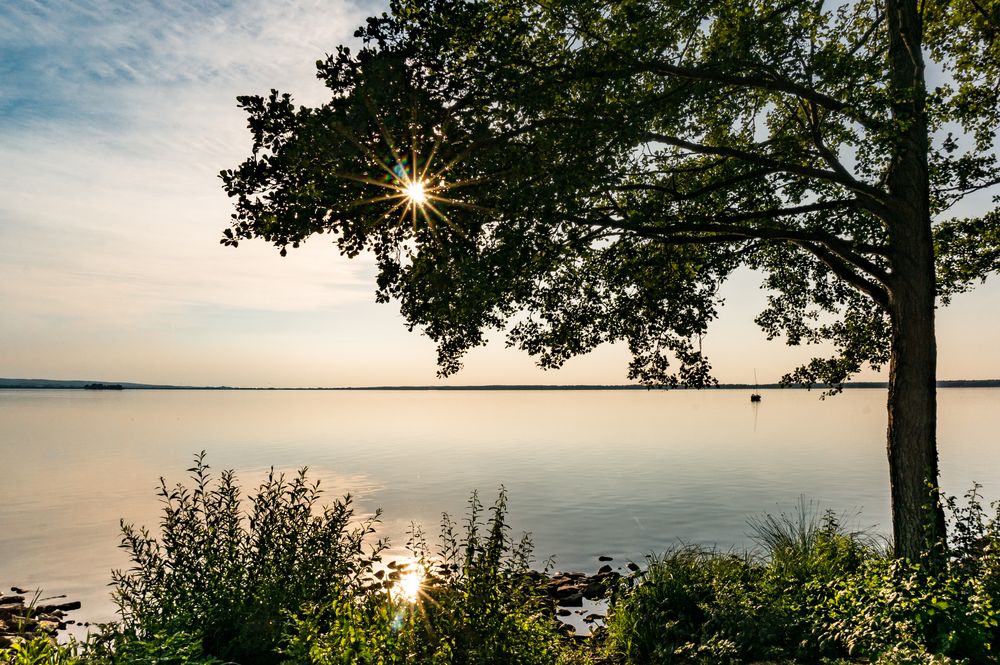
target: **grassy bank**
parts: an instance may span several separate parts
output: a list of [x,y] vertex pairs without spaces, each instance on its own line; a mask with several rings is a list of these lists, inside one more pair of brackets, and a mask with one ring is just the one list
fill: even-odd
[[1000,523],[996,505],[988,512],[973,490],[961,501],[949,501],[950,542],[941,545],[944,565],[895,561],[881,541],[847,530],[834,513],[819,514],[803,504],[796,514],[755,518],[749,523],[761,547],[750,554],[682,547],[651,558],[625,577],[608,577],[609,605],[605,625],[590,638],[575,637],[559,622],[543,576],[531,569],[531,541],[510,537],[503,491],[488,509],[473,495],[460,523],[445,516],[436,539],[414,529],[409,542],[410,560],[401,564],[383,561],[384,544],[376,540],[378,519],[356,520],[348,496],[320,509],[320,491],[302,472],[292,479],[272,475],[245,500],[231,471],[214,477],[199,456],[187,485],[160,486],[164,510],[157,534],[123,524],[122,545],[131,556],[133,567],[112,574],[119,619],[85,642],[58,646],[45,639],[26,640],[0,650],[0,659],[15,663],[197,663],[434,664],[575,663],[910,663],[996,663],[1000,639]]

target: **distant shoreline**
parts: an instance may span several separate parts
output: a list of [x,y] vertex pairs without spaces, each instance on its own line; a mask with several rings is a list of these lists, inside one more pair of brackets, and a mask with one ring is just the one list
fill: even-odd
[[[399,385],[330,387],[254,387],[165,385],[122,382],[102,382],[86,380],[12,379],[0,378],[0,389],[35,390],[62,390],[85,389],[92,390],[99,385],[104,390],[216,390],[239,391],[529,391],[578,390],[582,391],[609,390],[662,390],[666,389],[633,384],[617,385],[582,384],[571,385],[495,384],[477,385],[415,386]],[[978,380],[944,380],[936,382],[939,388],[1000,388],[1000,379],[982,379]],[[730,383],[704,388],[704,390],[751,390],[755,389],[778,390],[800,390],[808,388],[800,385],[784,386],[775,383],[755,385]],[[887,389],[887,382],[855,382],[844,384],[844,389]],[[811,389],[824,390],[825,386],[819,385]],[[688,390],[691,388],[670,388],[674,390]]]

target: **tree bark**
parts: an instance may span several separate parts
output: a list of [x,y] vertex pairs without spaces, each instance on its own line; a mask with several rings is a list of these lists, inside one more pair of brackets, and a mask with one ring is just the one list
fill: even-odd
[[888,403],[888,424],[887,443],[890,474],[894,544],[896,555],[915,560],[931,550],[945,535],[944,517],[937,490],[938,474],[936,422],[935,266],[929,202],[928,139],[925,105],[926,91],[921,44],[922,29],[916,0],[886,0],[889,37],[890,92],[893,96],[893,129],[896,133],[896,155],[888,173],[890,257],[889,311],[892,333]]
[[932,261],[922,261],[911,268],[898,268],[893,275],[897,284],[890,296],[891,321],[893,326],[888,399],[888,425],[887,442],[890,477],[894,545],[896,555],[916,560],[945,536],[944,517],[937,491],[938,463],[936,440],[936,352],[934,326],[934,289]]

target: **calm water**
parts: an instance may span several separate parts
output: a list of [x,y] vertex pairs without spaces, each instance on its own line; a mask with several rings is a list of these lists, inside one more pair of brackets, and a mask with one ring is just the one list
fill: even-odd
[[[620,563],[682,542],[747,546],[745,517],[755,513],[791,511],[802,494],[824,508],[861,513],[854,525],[888,528],[884,391],[854,390],[825,402],[805,391],[765,391],[763,403],[755,410],[746,391],[672,392],[608,391],[386,392],[0,391],[0,585],[38,586],[85,602],[78,619],[107,620],[113,613],[106,586],[110,569],[127,564],[118,546],[118,518],[155,527],[159,508],[155,490],[161,474],[171,483],[183,480],[194,454],[204,448],[214,469],[236,468],[245,487],[259,482],[270,466],[291,471],[306,464],[332,495],[352,492],[360,514],[384,508],[381,533],[399,547],[412,520],[435,535],[442,511],[460,515],[471,492],[478,488],[488,504],[501,482],[509,490],[511,519],[516,531],[532,531],[539,559],[554,556],[558,570],[595,570],[598,555],[610,554]],[[961,494],[975,481],[983,482],[988,499],[1000,497],[1000,390],[954,389],[939,391],[942,487]]]

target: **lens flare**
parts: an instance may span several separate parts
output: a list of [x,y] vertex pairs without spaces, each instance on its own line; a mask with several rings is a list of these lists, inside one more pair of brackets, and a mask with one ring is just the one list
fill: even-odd
[[401,576],[395,585],[395,589],[397,597],[406,602],[413,603],[417,600],[423,581],[423,575],[418,569],[410,569]]
[[406,195],[413,204],[417,205],[421,205],[427,202],[428,197],[423,181],[415,180],[407,184],[405,188]]
[[[423,159],[419,149],[420,137],[415,108],[410,126],[409,147],[397,141],[382,118],[372,98],[363,87],[358,90],[359,97],[378,126],[378,135],[373,141],[360,139],[351,128],[337,121],[331,121],[331,127],[357,149],[376,168],[383,173],[380,177],[362,173],[336,172],[335,176],[382,189],[382,194],[355,199],[347,204],[351,208],[385,203],[386,209],[380,216],[380,222],[403,225],[408,218],[415,234],[422,223],[437,237],[441,223],[449,231],[470,241],[465,229],[449,217],[450,210],[461,209],[490,214],[495,210],[454,197],[453,190],[490,181],[493,176],[487,174],[451,181],[445,175],[472,154],[478,143],[468,146],[458,154],[446,160],[442,151],[445,147],[448,130],[452,123],[451,117],[430,129],[434,140],[429,153]],[[437,161],[440,165],[435,169],[431,166]]]

